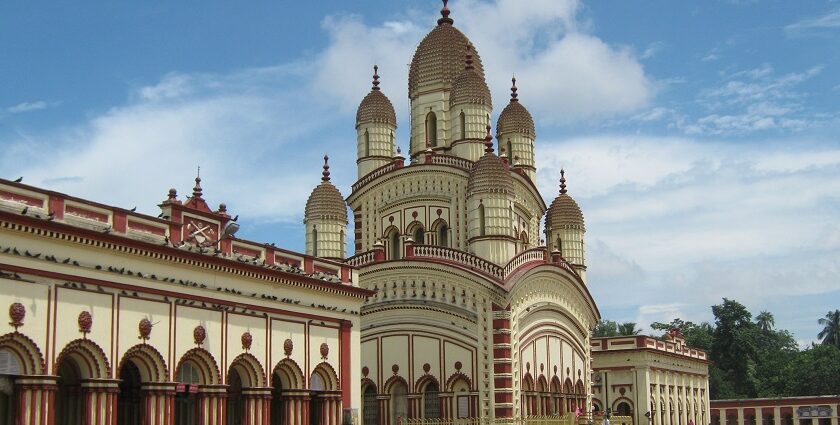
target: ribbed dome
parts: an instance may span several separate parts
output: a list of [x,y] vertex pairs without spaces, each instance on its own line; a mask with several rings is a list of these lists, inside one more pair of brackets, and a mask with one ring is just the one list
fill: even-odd
[[375,123],[387,124],[396,127],[397,125],[395,110],[390,100],[380,91],[379,85],[378,66],[374,66],[373,86],[371,90],[362,100],[358,108],[356,118],[356,129],[362,124]]
[[513,183],[508,168],[499,157],[494,154],[488,126],[488,135],[486,140],[487,148],[484,155],[476,162],[470,171],[467,190],[467,196],[482,194],[494,193],[507,195],[513,193],[514,189]]
[[581,209],[573,198],[567,194],[565,182],[564,171],[561,169],[561,186],[560,193],[551,204],[547,212],[546,226],[549,228],[577,228],[585,230],[584,219]]
[[520,133],[536,138],[534,121],[531,115],[523,105],[519,102],[517,93],[516,79],[512,78],[513,84],[511,91],[511,99],[509,103],[500,114],[497,123],[497,134],[514,133]]
[[344,223],[348,222],[346,206],[344,199],[339,190],[330,182],[329,171],[329,167],[327,163],[328,158],[325,156],[325,162],[322,182],[313,190],[308,199],[305,208],[305,220],[318,219],[328,219],[339,220]]
[[[425,85],[439,82],[450,88],[453,81],[463,70],[463,47],[470,43],[468,38],[452,25],[452,19],[448,18],[449,11],[445,6],[442,12],[444,18],[438,19],[438,24],[432,31],[428,33],[418,46],[411,61],[409,72],[409,98],[415,97],[419,88]],[[479,55],[475,52],[475,72],[483,78],[484,74],[483,67]]]
[[492,99],[490,91],[483,77],[476,72],[473,62],[471,53],[471,46],[468,46],[467,63],[466,68],[453,80],[450,96],[450,105],[470,104],[485,105],[492,108]]

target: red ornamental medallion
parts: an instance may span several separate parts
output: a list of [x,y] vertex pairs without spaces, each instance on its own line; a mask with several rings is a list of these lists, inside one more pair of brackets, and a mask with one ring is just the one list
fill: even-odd
[[85,334],[90,333],[92,326],[93,319],[91,314],[87,311],[83,311],[79,314],[78,319],[79,331]]
[[284,354],[288,357],[292,354],[293,348],[293,343],[291,339],[286,339],[283,346],[284,348]]
[[139,321],[138,327],[139,331],[139,338],[145,341],[150,338],[150,334],[152,330],[152,324],[149,319],[144,318]]
[[394,375],[398,375],[397,374],[399,370],[399,365],[395,364],[393,365],[392,366],[392,371]]
[[25,317],[26,310],[23,304],[17,302],[10,305],[9,314],[11,321],[9,324],[14,327],[16,331],[20,327],[23,325],[23,321]]
[[329,347],[327,343],[322,343],[320,346],[320,353],[323,359],[326,359],[329,353]]
[[369,373],[369,368],[366,366],[365,365],[362,369],[362,373],[364,377],[367,377]]
[[460,372],[460,371],[462,367],[462,363],[460,361],[456,361],[454,365],[456,370],[456,371]]
[[193,332],[194,340],[197,345],[202,345],[204,342],[206,338],[206,331],[204,327],[200,325],[195,328]]
[[242,334],[241,339],[243,349],[248,350],[250,350],[253,341],[253,337],[252,336],[249,332],[246,332]]
[[423,368],[424,373],[428,374],[430,370],[430,365],[429,363],[425,363],[422,368]]

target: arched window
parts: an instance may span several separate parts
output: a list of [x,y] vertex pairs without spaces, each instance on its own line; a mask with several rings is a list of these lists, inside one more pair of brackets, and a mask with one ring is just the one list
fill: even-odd
[[507,144],[507,154],[508,160],[510,164],[513,164],[513,156],[514,156],[512,148],[512,143],[510,139],[508,137]]
[[479,217],[479,235],[481,236],[485,236],[485,209],[483,204],[480,204],[478,209]]
[[340,242],[339,249],[342,253],[343,252],[346,250],[346,242],[345,233],[343,229],[340,233]]
[[121,368],[119,374],[119,394],[117,408],[117,425],[138,425],[145,422],[144,413],[142,406],[141,380],[140,371],[133,361],[127,361]]
[[460,126],[461,130],[461,139],[466,139],[466,133],[467,135],[466,128],[466,119],[465,115],[463,111],[461,111],[459,117]]
[[59,366],[59,369],[56,396],[56,412],[55,419],[57,425],[80,425],[82,421],[83,411],[83,402],[81,385],[82,377],[79,365],[73,358],[65,358]]
[[617,405],[616,412],[616,414],[620,416],[632,416],[632,409],[630,405],[626,402],[622,402]]
[[393,260],[400,259],[401,257],[400,234],[396,227],[392,226],[386,230],[385,234],[386,246],[389,260]]
[[429,112],[426,117],[426,135],[427,143],[429,147],[437,147],[437,120],[436,116],[434,112]]
[[440,418],[439,388],[437,383],[433,382],[429,382],[425,387],[423,393],[423,418],[428,419],[435,419]]
[[364,155],[366,156],[370,156],[370,135],[369,133],[366,129],[364,134],[365,148]]
[[559,237],[557,237],[556,242],[556,246],[555,244],[556,249],[562,253],[563,246],[562,241],[563,240]]
[[229,376],[227,394],[227,425],[242,425],[245,414],[245,400],[242,393],[243,387],[242,378],[237,370],[232,370]]
[[317,228],[313,227],[312,234],[312,255],[314,256],[318,256],[318,233]]
[[416,244],[425,244],[425,230],[424,226],[420,223],[415,221],[409,225],[408,229],[408,233]]
[[[176,394],[175,403],[175,425],[191,425],[196,423],[197,401],[196,394],[190,391],[186,390]],[[201,383],[201,379],[199,370],[192,362],[186,361],[180,367],[176,379],[179,384],[197,385]]]
[[437,233],[438,233],[438,245],[444,247],[449,247],[449,230],[448,225],[444,223],[439,226]]
[[392,386],[391,393],[391,424],[398,424],[398,418],[407,418],[407,392],[405,384],[398,382]]

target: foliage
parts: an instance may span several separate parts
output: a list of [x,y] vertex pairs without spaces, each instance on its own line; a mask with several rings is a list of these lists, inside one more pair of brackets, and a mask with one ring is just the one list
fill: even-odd
[[707,351],[711,348],[713,328],[709,323],[703,322],[698,325],[690,321],[684,321],[678,318],[668,324],[660,322],[655,322],[651,324],[651,329],[662,331],[666,333],[671,329],[677,328],[683,333],[687,345],[691,347]]
[[833,345],[836,347],[840,347],[840,310],[834,310],[833,312],[829,311],[824,318],[819,318],[818,323],[823,326],[823,328],[818,335],[818,338],[821,339],[823,344]]
[[625,322],[620,324],[614,321],[608,320],[600,320],[596,325],[593,331],[593,337],[604,337],[627,336],[633,336],[641,333],[641,329],[636,329],[636,323],[632,322]]
[[775,325],[775,321],[773,316],[770,312],[766,311],[761,311],[756,317],[756,323],[761,330],[765,332],[772,330]]

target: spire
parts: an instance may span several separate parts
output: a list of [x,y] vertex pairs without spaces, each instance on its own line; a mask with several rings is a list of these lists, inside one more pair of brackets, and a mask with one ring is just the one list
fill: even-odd
[[450,12],[450,11],[447,6],[448,2],[448,0],[443,0],[443,7],[440,12],[442,16],[437,22],[439,26],[440,25],[447,24],[452,25],[454,22],[452,18],[449,18]]
[[518,97],[516,84],[516,80],[515,75],[512,77],[511,98],[510,102],[518,102]]
[[378,65],[374,65],[373,69],[374,69],[372,88],[373,91],[380,91],[379,84]]
[[322,182],[326,182],[330,181],[330,173],[329,169],[328,160],[329,159],[328,155],[324,155],[324,162],[322,176]]
[[466,59],[465,70],[470,70],[474,69],[473,62],[473,57],[472,52],[473,48],[472,44],[468,42],[466,46]]
[[200,166],[198,166],[197,173],[197,175],[195,179],[195,185],[193,189],[193,198],[201,199],[202,195],[202,189],[200,185],[201,180],[200,175]]
[[560,184],[560,194],[563,195],[567,193],[566,185],[565,172],[563,168],[561,168],[560,175],[561,173]]
[[491,126],[487,124],[486,128],[485,145],[485,153],[488,154],[493,153],[493,145],[491,133]]

